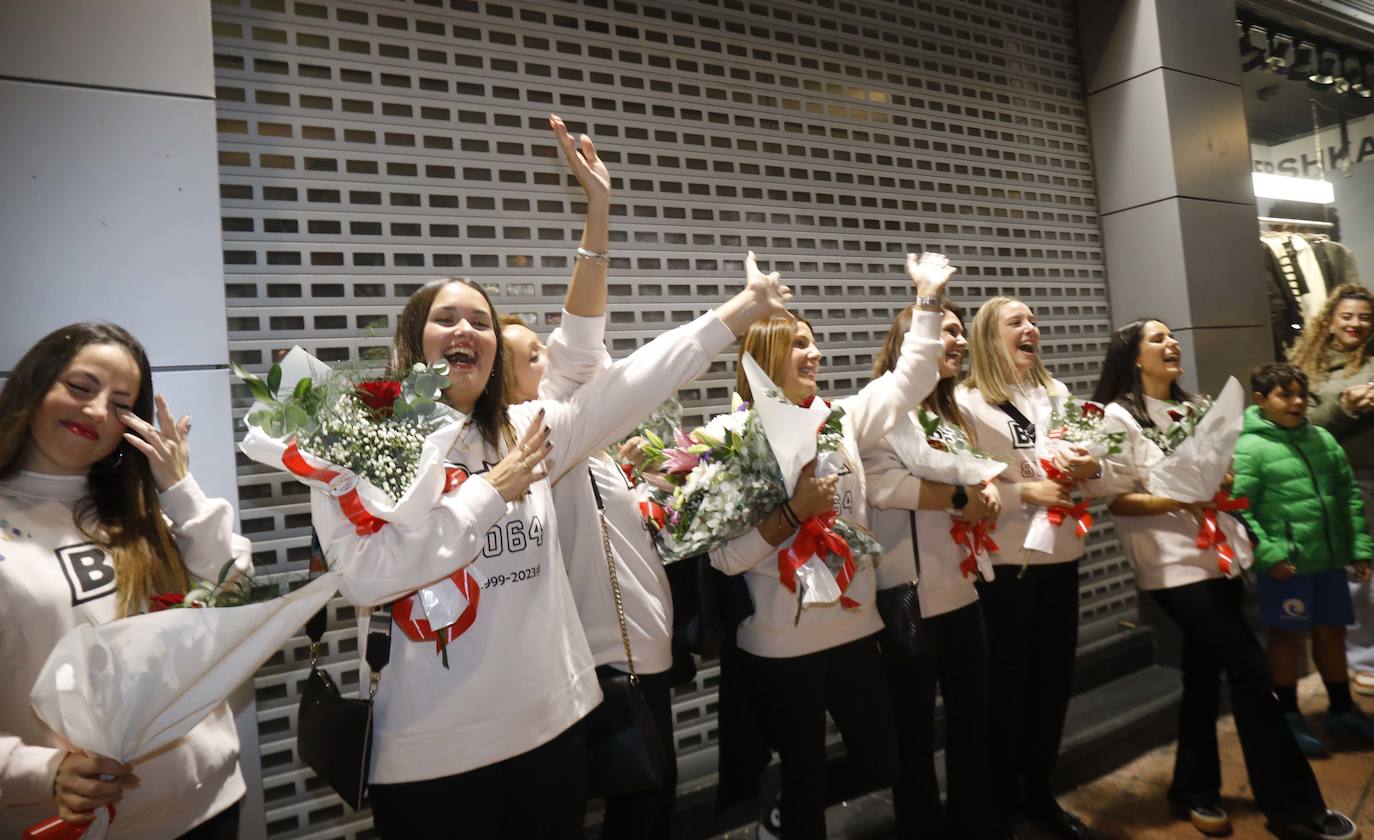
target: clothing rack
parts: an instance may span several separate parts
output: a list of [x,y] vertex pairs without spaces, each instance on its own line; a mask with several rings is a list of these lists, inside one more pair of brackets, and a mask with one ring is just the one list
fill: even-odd
[[1331,229],[1335,227],[1334,223],[1322,221],[1259,216],[1258,221],[1262,224],[1280,226],[1306,227],[1320,229]]

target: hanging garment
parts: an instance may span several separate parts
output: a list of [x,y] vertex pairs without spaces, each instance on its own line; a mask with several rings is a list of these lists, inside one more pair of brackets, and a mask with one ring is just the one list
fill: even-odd
[[1347,283],[1358,284],[1359,278],[1354,254],[1348,247],[1324,235],[1304,235],[1311,248],[1326,281],[1328,290]]
[[1328,285],[1314,250],[1302,236],[1289,233],[1265,233],[1260,236],[1265,259],[1271,323],[1276,358],[1284,359],[1285,350],[1301,330],[1305,316],[1319,311],[1325,300]]

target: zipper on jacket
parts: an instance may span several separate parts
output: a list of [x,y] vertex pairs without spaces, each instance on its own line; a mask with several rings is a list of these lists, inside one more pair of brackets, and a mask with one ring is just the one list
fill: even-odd
[[1290,433],[1288,441],[1299,455],[1308,471],[1311,478],[1315,496],[1319,503],[1322,513],[1323,534],[1328,548],[1328,557],[1327,570],[1333,568],[1331,564],[1336,556],[1331,540],[1328,514],[1315,471],[1310,461]]

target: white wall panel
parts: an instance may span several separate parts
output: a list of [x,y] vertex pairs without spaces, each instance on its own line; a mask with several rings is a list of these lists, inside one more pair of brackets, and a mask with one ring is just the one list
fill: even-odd
[[214,103],[205,101],[0,80],[0,156],[6,163],[0,170],[0,273],[5,291],[5,329],[0,331],[0,359],[11,365],[35,340],[57,326],[77,320],[100,319],[122,323],[143,341],[156,367],[225,364],[227,352],[219,233],[216,209]]
[[[551,110],[593,135],[615,178],[608,342],[617,357],[722,299],[740,284],[743,252],[752,248],[788,278],[825,351],[824,392],[841,396],[863,385],[890,320],[910,300],[901,260],[907,250],[943,250],[962,268],[953,296],[969,303],[1004,293],[1028,299],[1041,319],[1044,354],[1056,373],[1080,394],[1092,386],[1111,329],[1071,3],[1063,0],[805,2],[583,0],[575,2],[216,0],[213,17],[230,357],[260,371],[296,343],[333,362],[384,355],[404,299],[424,281],[448,273],[484,280],[500,309],[522,313],[544,334],[556,320],[580,233],[580,193],[567,179],[546,122]],[[269,833],[273,837],[362,837],[369,823],[324,792],[294,754],[294,707],[306,667],[304,639],[296,639],[256,679]],[[308,559],[309,505],[298,483],[239,459],[244,528],[255,541],[265,569],[300,570]],[[1083,642],[1099,641],[1134,613],[1135,588],[1109,528],[1098,527],[1082,569]],[[674,694],[683,785],[696,784],[714,768],[716,668],[707,662],[696,682]],[[689,421],[728,407],[735,361],[730,351],[680,394]],[[336,601],[327,642],[329,665],[351,689],[359,679],[352,609]],[[248,394],[236,385],[235,414],[247,409]]]
[[199,0],[6,0],[0,9],[0,75],[29,79],[204,97],[213,96],[213,73],[208,46],[210,35],[210,3]]

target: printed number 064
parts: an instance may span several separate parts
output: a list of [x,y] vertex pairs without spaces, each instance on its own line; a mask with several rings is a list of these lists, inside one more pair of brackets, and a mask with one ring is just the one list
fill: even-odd
[[506,552],[516,552],[524,550],[530,542],[539,547],[543,545],[543,527],[538,517],[530,519],[527,531],[525,522],[517,520],[494,526],[486,533],[483,555],[487,557],[495,557]]

